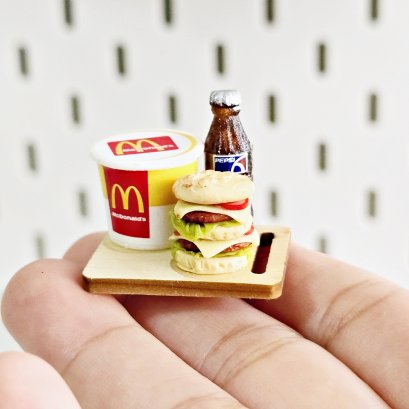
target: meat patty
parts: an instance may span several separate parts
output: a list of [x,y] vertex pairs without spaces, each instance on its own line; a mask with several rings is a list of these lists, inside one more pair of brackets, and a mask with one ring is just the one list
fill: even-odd
[[[192,242],[189,241],[184,239],[179,239],[178,241],[185,250],[195,252],[200,252],[199,248]],[[231,246],[225,249],[222,253],[237,251],[243,248],[245,248],[251,245],[251,243],[247,243],[243,242],[244,243],[238,243]]]
[[222,214],[206,212],[202,211],[194,211],[186,214],[182,219],[183,220],[188,223],[196,223],[200,224],[209,223],[214,223],[232,220],[230,216]]
[[198,252],[200,251],[198,247],[192,242],[184,239],[179,239],[178,241],[185,250],[194,252]]
[[237,251],[243,248],[245,248],[251,245],[251,243],[245,242],[241,242],[243,243],[238,243],[233,245],[229,247],[222,251],[224,252],[222,253],[231,252]]

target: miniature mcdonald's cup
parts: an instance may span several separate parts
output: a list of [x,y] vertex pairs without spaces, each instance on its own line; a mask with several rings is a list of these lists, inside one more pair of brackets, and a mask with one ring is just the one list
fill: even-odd
[[169,237],[172,231],[169,221],[169,212],[177,201],[172,191],[172,186],[176,179],[197,171],[199,158],[203,152],[203,145],[196,140],[193,136],[183,132],[170,130],[156,130],[152,131],[142,131],[111,137],[98,142],[92,149],[92,154],[98,165],[104,199],[108,217],[109,235],[112,241],[121,246],[134,249],[147,250],[163,249],[169,247]]

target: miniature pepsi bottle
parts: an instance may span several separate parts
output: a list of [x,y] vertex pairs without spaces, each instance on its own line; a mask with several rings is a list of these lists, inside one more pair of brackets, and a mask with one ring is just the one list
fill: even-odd
[[234,90],[221,90],[217,91],[213,91],[210,96],[210,104],[214,117],[205,142],[205,165],[206,169],[212,169],[218,171],[229,171],[244,174],[253,179],[252,168],[252,146],[242,126],[239,116],[241,100],[240,92]]

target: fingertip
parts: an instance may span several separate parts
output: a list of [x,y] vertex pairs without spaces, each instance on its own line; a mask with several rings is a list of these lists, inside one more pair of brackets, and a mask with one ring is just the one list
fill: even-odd
[[96,232],[85,236],[76,241],[66,252],[63,257],[65,259],[74,262],[83,268],[87,263],[91,256],[99,245],[103,238],[106,233],[104,232]]
[[9,282],[4,291],[1,304],[1,315],[4,323],[11,334],[15,337],[23,328],[27,327],[27,310],[32,311],[36,309],[39,301],[48,298],[53,298],[57,302],[61,296],[56,291],[55,280],[64,280],[67,275],[71,276],[73,281],[80,283],[81,277],[80,270],[76,264],[68,260],[50,259],[41,259],[30,263],[19,270],[12,278]]
[[[34,368],[41,370],[41,371],[51,369],[50,365],[35,355],[26,352],[18,351],[8,351],[0,353],[0,387],[3,387],[6,383],[11,383],[15,384],[17,379],[21,377],[26,370],[30,374]],[[1,392],[0,396],[3,396]]]
[[1,316],[3,321],[9,330],[9,324],[12,318],[13,314],[12,315],[13,308],[16,304],[17,298],[22,294],[26,294],[26,285],[27,279],[32,279],[32,272],[43,271],[42,266],[49,261],[46,259],[40,259],[29,263],[24,266],[14,274],[8,283],[3,293],[1,301]]
[[49,364],[38,357],[29,353],[12,351],[0,353],[0,393],[2,406],[17,409],[30,407],[32,409],[40,408],[45,409],[58,407],[62,409],[79,409],[79,406],[71,391],[57,372]]
[[91,294],[84,291],[80,266],[71,260],[56,260],[51,259],[36,261],[26,266],[17,273],[10,282],[5,291],[2,304],[2,314],[4,322],[9,331],[23,349],[41,357],[61,371],[73,357],[84,342],[102,332],[107,328],[117,324],[134,322],[129,316],[124,308],[112,296]]
[[[13,310],[15,306],[19,304],[19,300],[29,299],[31,294],[38,298],[47,288],[47,280],[42,280],[41,277],[45,278],[49,274],[53,274],[53,270],[58,271],[62,270],[67,274],[74,276],[74,281],[81,282],[81,277],[80,272],[87,262],[103,238],[105,233],[101,232],[96,232],[83,237],[73,244],[67,251],[64,256],[64,260],[52,259],[42,259],[31,262],[20,269],[12,278],[7,285],[2,298],[1,307],[1,315],[7,327],[14,316]],[[38,286],[43,287],[39,292]]]

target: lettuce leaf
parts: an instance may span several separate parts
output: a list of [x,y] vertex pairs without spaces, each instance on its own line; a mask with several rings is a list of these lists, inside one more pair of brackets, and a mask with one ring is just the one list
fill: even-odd
[[208,237],[211,232],[216,226],[227,227],[235,227],[240,225],[241,223],[234,220],[215,223],[206,223],[202,224],[192,223],[188,223],[181,219],[177,218],[173,212],[174,211],[170,212],[171,222],[175,230],[177,230],[183,237],[190,241],[195,241],[199,239],[203,239]]
[[[246,256],[249,263],[252,260],[255,254],[255,250],[254,245],[250,244],[252,245],[247,246],[236,251],[223,253],[223,252],[219,253],[213,257],[215,258],[222,257],[245,256]],[[176,240],[171,243],[171,253],[173,258],[175,257],[176,251],[180,250],[185,252],[195,257],[203,258],[203,255],[199,252],[194,252],[184,249],[182,245]]]

